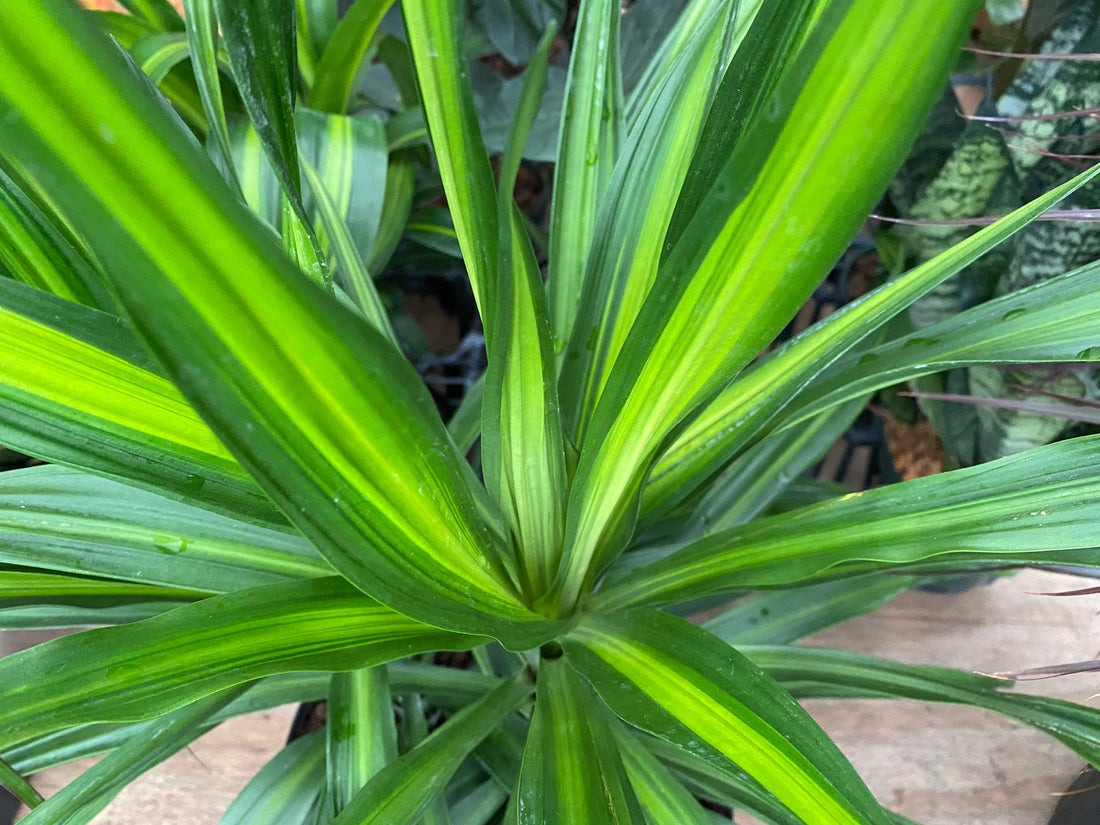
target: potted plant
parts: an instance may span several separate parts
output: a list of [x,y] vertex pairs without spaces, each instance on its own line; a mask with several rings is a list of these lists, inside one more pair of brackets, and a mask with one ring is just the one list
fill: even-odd
[[[839,255],[883,191],[942,85],[974,6],[937,0],[693,2],[625,100],[618,75],[619,0],[584,0],[574,36],[557,157],[545,286],[511,191],[547,64],[552,30],[533,56],[496,184],[472,108],[457,1],[404,0],[401,8],[426,124],[487,337],[489,372],[449,433],[405,358],[330,209],[321,233],[303,204],[301,178],[323,207],[325,189],[296,143],[293,3],[235,0],[190,5],[188,43],[217,166],[122,52],[65,0],[0,4],[0,148],[8,213],[3,246],[25,280],[0,279],[0,443],[53,463],[0,476],[4,605],[25,623],[117,624],[56,640],[0,661],[2,779],[36,807],[26,821],[86,821],[132,778],[232,713],[327,696],[328,728],[285,749],[228,810],[225,822],[710,822],[697,797],[721,801],[779,823],[892,823],[837,749],[791,695],[902,696],[986,706],[1046,730],[1093,762],[1100,756],[1100,715],[1086,707],[1009,693],[984,677],[786,645],[806,630],[785,607],[794,593],[818,627],[879,603],[916,576],[1008,564],[1097,563],[1098,440],[1081,438],[973,468],[790,509],[780,495],[799,467],[876,387],[965,362],[1095,361],[1100,270],[1093,266],[970,310],[916,335],[883,342],[877,331],[892,316],[1100,172],[1083,173],[759,358]],[[260,220],[235,190],[219,127],[213,10],[237,88],[280,185],[278,226]],[[69,787],[40,803],[22,774],[94,751],[109,754]],[[765,593],[698,626],[675,615],[753,589]],[[327,252],[357,278],[357,294],[334,288]],[[481,431],[481,478],[464,458],[470,432]],[[437,665],[436,651],[471,651],[466,668]],[[360,0],[348,14],[376,14],[387,5]],[[430,731],[424,703],[447,716]]]

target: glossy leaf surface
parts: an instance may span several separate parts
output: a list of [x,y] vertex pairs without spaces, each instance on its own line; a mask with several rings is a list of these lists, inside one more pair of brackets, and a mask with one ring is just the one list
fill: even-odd
[[0,688],[7,700],[0,710],[0,744],[3,748],[67,726],[98,721],[128,721],[156,716],[225,688],[271,674],[315,669],[349,670],[429,650],[469,648],[485,640],[446,632],[404,617],[376,603],[339,578],[328,578],[264,586],[205,600],[132,625],[86,631],[15,654],[0,661]]
[[887,823],[885,815],[839,751],[803,710],[774,682],[733,649],[682,619],[648,610],[632,610],[613,615],[585,615],[564,643],[568,659],[592,683],[601,697],[624,720],[688,750],[704,755],[716,751],[739,765],[805,821],[817,823]]

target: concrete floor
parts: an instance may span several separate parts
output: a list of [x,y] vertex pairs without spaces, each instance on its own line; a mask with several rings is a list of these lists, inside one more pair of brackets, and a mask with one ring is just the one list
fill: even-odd
[[[838,743],[885,805],[927,825],[1045,825],[1059,793],[1082,765],[1081,759],[1044,735],[985,712],[943,705],[887,701],[850,702],[812,701],[806,707]],[[1051,598],[1030,593],[1083,586],[1080,579],[1032,571],[957,596],[909,592],[876,613],[814,637],[811,643],[885,656],[906,662],[942,665],[989,672],[1095,658],[1099,644],[1100,597]],[[100,825],[215,825],[233,796],[284,741],[294,708],[283,708],[227,723],[135,783],[93,822]],[[1086,702],[1100,690],[1100,673],[1024,684],[1027,692]],[[35,785],[47,796],[86,767],[77,763],[36,776]]]

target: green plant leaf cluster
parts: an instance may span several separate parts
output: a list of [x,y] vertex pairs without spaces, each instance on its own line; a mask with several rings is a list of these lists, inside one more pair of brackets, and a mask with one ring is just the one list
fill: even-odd
[[[661,39],[636,16],[670,14],[640,0],[629,27],[619,2],[583,0],[569,38],[557,33],[561,7],[527,0],[476,5],[492,47],[526,63],[500,159],[489,158],[468,62],[485,48],[455,0],[401,0],[399,31],[390,2],[359,0],[341,16],[332,0],[188,0],[182,22],[160,2],[132,3],[135,14],[91,17],[65,0],[27,0],[0,12],[0,444],[49,463],[0,476],[0,627],[102,625],[0,660],[0,778],[34,803],[25,774],[98,752],[107,758],[30,814],[29,822],[87,822],[127,782],[225,718],[285,702],[327,700],[328,727],[285,748],[226,811],[225,823],[656,823],[711,822],[699,799],[746,810],[769,822],[883,825],[894,821],[795,697],[902,697],[985,706],[1043,730],[1095,761],[1100,715],[1092,709],[1011,694],[984,677],[789,646],[807,633],[865,612],[932,573],[1014,564],[1097,564],[1098,439],[1068,440],[979,467],[767,514],[876,389],[944,368],[992,363],[1095,362],[1100,267],[1088,265],[891,340],[886,323],[1100,175],[1086,169],[772,350],[770,346],[858,232],[908,153],[952,66],[975,4],[937,0],[691,0]],[[374,279],[408,230],[447,239],[463,258],[484,330],[489,367],[448,429],[404,351]],[[567,49],[545,268],[512,194],[561,46]],[[675,616],[758,589],[700,626]],[[438,182],[417,196],[416,160],[430,149]],[[372,61],[385,68],[402,106],[384,108]],[[480,462],[467,460],[480,433]]]

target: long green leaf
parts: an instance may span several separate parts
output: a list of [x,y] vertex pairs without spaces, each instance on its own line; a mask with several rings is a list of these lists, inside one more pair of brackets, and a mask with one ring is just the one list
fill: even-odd
[[213,0],[184,0],[186,31],[192,66],[203,108],[210,125],[208,148],[214,158],[220,162],[227,179],[234,188],[240,188],[234,164],[218,67],[217,51],[218,37],[216,13]]
[[646,735],[642,740],[645,747],[681,781],[698,796],[731,806],[737,811],[745,811],[772,825],[805,825],[805,821],[797,817],[780,803],[775,797],[751,777],[732,763],[720,766],[669,743]]
[[[728,387],[685,431],[660,459],[649,481],[643,506],[650,510],[665,508],[696,486],[714,468],[757,435],[769,419],[797,391],[888,318],[998,244],[1079,187],[1100,174],[1094,167],[1023,207],[907,274],[853,302],[790,342],[765,363]],[[1021,324],[1043,325],[1046,341],[1057,335],[1058,323],[1039,310],[1032,315],[1014,310],[1042,306],[1019,298],[1009,307],[999,306],[1000,313],[974,310],[986,327],[972,328],[962,341],[982,349],[973,343],[978,329],[988,333],[988,323],[1011,313],[1021,319],[1005,332],[1011,337]],[[910,348],[925,349],[921,341],[936,343],[940,340],[927,330],[910,337]],[[1005,347],[1000,334],[984,338],[990,351]],[[919,363],[933,353],[914,353]],[[847,399],[867,391],[857,386]],[[953,331],[959,331],[959,322],[946,322]],[[896,375],[879,387],[897,381]],[[1072,336],[1065,343],[1074,346]]]
[[333,675],[327,703],[327,758],[328,796],[334,814],[339,814],[366,783],[397,757],[397,734],[387,669],[383,665]]
[[319,731],[297,739],[282,750],[260,770],[228,808],[219,825],[305,825],[311,821],[310,817],[322,788],[325,771],[325,740]]
[[0,337],[6,357],[0,376],[0,441],[12,448],[52,462],[89,469],[95,473],[141,485],[171,497],[187,499],[220,512],[244,517],[270,526],[285,525],[285,519],[170,382],[164,378],[120,319],[0,278]]
[[[154,722],[86,724],[47,735],[12,749],[7,753],[12,765],[22,773],[32,774],[60,764],[110,751],[134,736],[141,736],[140,729]],[[392,662],[387,667],[391,688],[395,691],[417,691],[426,693],[436,707],[458,708],[482,697],[500,684],[501,680],[468,671],[408,662]],[[326,699],[330,690],[331,673],[303,672],[267,677],[256,682],[239,698],[211,718],[213,723],[218,723],[237,716],[291,704]],[[518,767],[521,747],[515,755],[514,765]]]
[[[831,35],[818,56],[807,46],[808,72],[789,71],[765,106],[783,107],[794,98],[789,115],[778,126],[768,118],[757,119],[757,129],[721,171],[695,216],[666,258],[611,375],[585,437],[571,495],[564,564],[559,579],[561,609],[572,607],[623,545],[631,527],[644,478],[670,435],[738,373],[783,327],[841,253],[877,199],[939,89],[971,14],[968,6],[928,0],[854,0],[834,31],[815,32],[815,37]],[[762,158],[759,174],[745,186],[742,154]],[[888,133],[882,133],[881,107],[888,98],[895,114]],[[874,128],[877,139],[869,144],[865,135]]]
[[1047,733],[1092,763],[1100,760],[1100,711],[1064,700],[1003,692],[1008,683],[1002,680],[945,668],[910,665],[829,648],[779,647],[743,647],[743,652],[764,670],[802,698],[835,697],[899,698],[970,705],[993,711]]
[[655,825],[709,825],[710,823],[700,802],[645,748],[634,734],[627,731],[621,726],[615,726],[615,738],[632,786],[646,812],[647,820]]
[[138,777],[184,748],[211,727],[209,717],[232,699],[241,689],[229,689],[200,700],[164,716],[142,729],[140,737],[134,737],[67,785],[21,820],[29,825],[84,825],[105,808],[117,794]]
[[226,592],[288,579],[331,575],[332,570],[302,538],[226,518],[101,478],[64,468],[47,466],[5,472],[0,477],[0,564],[213,592]]
[[974,307],[936,325],[838,361],[821,379],[812,383],[791,403],[791,410],[782,416],[783,427],[793,425],[815,411],[826,409],[850,393],[876,389],[946,368],[986,363],[1092,362],[1100,359],[1100,337],[1095,333],[1100,319],[1100,266],[1091,264],[1074,271]]
[[824,455],[845,433],[866,407],[869,397],[865,395],[850,400],[813,418],[802,427],[772,434],[751,447],[707,486],[686,528],[677,538],[693,538],[746,523],[759,515],[797,478]]
[[612,0],[586,0],[580,7],[567,79],[558,144],[554,191],[552,199],[548,283],[549,310],[556,350],[561,351],[571,335],[581,295],[585,266],[596,223],[597,205],[607,186],[618,152],[622,112],[622,93],[619,60],[620,4]]
[[293,0],[213,0],[222,36],[226,46],[231,70],[250,120],[281,185],[282,195],[281,226],[285,250],[306,275],[318,284],[328,283],[329,276],[319,244],[308,219],[303,203],[294,122],[295,94],[297,81],[295,12]]
[[89,287],[99,279],[86,276],[82,280],[77,271],[90,271],[93,267],[92,263],[69,242],[47,217],[44,211],[27,196],[5,170],[0,167],[0,270],[16,280],[49,292],[62,298],[94,306],[110,306],[109,302],[100,295],[98,301]]
[[308,160],[301,158],[301,167],[309,186],[313,203],[317,210],[327,240],[331,243],[334,256],[339,265],[352,297],[366,319],[397,348],[399,344],[380,296],[352,238],[349,229],[328,192],[321,176]]
[[[385,126],[375,114],[362,114],[351,116],[324,114],[301,108],[295,117],[300,159],[310,161],[319,173],[338,213],[346,224],[363,261],[371,260],[385,207],[382,195],[387,185],[388,150]],[[317,205],[312,203],[311,191],[306,191],[306,211],[317,212]],[[332,241],[322,236],[322,248],[327,254]]]
[[613,615],[586,614],[563,642],[568,658],[593,685],[604,701],[625,721],[705,757],[715,751],[738,764],[803,820],[820,825],[835,823],[887,823],[884,812],[833,743],[787,693],[738,652],[684,620],[650,610],[633,610]]
[[352,801],[342,814],[333,821],[333,825],[402,825],[415,822],[433,801],[441,795],[454,772],[477,744],[530,696],[533,686],[524,675],[503,684],[474,704],[458,712],[420,744],[375,776]]
[[121,606],[129,603],[146,604],[159,601],[168,605],[197,601],[208,596],[207,592],[75,577],[75,576],[4,570],[0,570],[0,607],[6,608],[30,605],[46,605],[57,604],[88,608]]
[[870,567],[887,567],[955,553],[988,553],[995,557],[1046,549],[1070,550],[1100,548],[1100,536],[1094,528],[1100,517],[1100,436],[1092,436],[1032,450],[999,461],[846,496],[708,536],[620,580],[592,600],[603,609],[645,602],[649,604],[686,600],[710,593],[811,581],[850,562],[858,563],[853,572]]
[[525,590],[534,596],[545,594],[553,580],[561,554],[568,484],[563,432],[555,381],[556,373],[543,281],[532,246],[512,195],[524,145],[539,107],[546,78],[550,47],[557,28],[551,26],[542,38],[526,72],[507,151],[502,160],[497,207],[500,236],[500,254],[496,334],[489,343],[489,363],[482,406],[482,461],[488,490],[495,495],[520,551],[519,560]]
[[625,772],[613,729],[621,726],[598,702],[588,687],[563,658],[551,659],[544,656],[539,667],[538,694],[519,777],[518,796],[519,825],[542,825],[546,823],[641,824],[644,819]]
[[43,799],[28,781],[18,773],[13,770],[4,760],[0,759],[0,785],[6,788],[25,804],[32,809],[42,803]]
[[309,95],[309,104],[313,109],[341,114],[350,110],[356,79],[359,75],[361,66],[374,40],[382,19],[393,4],[393,0],[357,0],[340,20],[327,43],[316,68],[314,82]]
[[[519,647],[538,645],[555,626],[523,608],[498,561],[503,555],[475,503],[467,477],[416,371],[376,332],[296,274],[264,230],[226,188],[201,151],[170,129],[161,112],[112,57],[108,43],[77,25],[66,5],[49,3],[49,11],[37,2],[20,9],[20,29],[50,43],[65,43],[64,61],[21,38],[0,36],[0,52],[12,69],[0,82],[0,93],[20,114],[10,126],[21,136],[3,144],[59,176],[52,193],[67,204],[102,259],[138,328],[178,386],[326,558],[357,585],[407,612],[474,632],[488,631]],[[95,123],[109,124],[111,141]],[[74,142],[73,133],[99,136]],[[64,185],[77,178],[82,187]]]
[[749,127],[760,114],[779,81],[796,59],[814,15],[825,5],[819,0],[788,0],[784,2],[734,4],[736,17],[727,35],[735,48],[728,69],[717,56],[711,60],[718,64],[720,82],[713,94],[714,98],[700,136],[698,149],[691,158],[682,189],[675,203],[676,212],[668,223],[667,243],[675,244],[716,181],[715,174],[735,152],[739,142],[746,138]]
[[491,169],[482,141],[467,74],[466,57],[463,51],[461,4],[452,0],[401,0],[408,41],[415,67],[425,114],[448,203],[475,297],[490,341],[493,333],[490,326],[496,317],[496,270],[498,263],[498,237],[496,200]]
[[749,600],[743,601],[703,622],[702,627],[724,641],[735,646],[790,643],[850,619],[872,612],[914,585],[915,579],[910,577],[874,575],[860,579],[853,578],[795,589],[763,593]]
[[87,631],[22,651],[0,661],[0,689],[6,700],[0,711],[0,749],[68,726],[98,721],[123,721],[154,717],[217,691],[270,674],[315,669],[350,670],[429,650],[469,648],[485,640],[446,632],[416,622],[379,605],[339,578],[323,578],[254,588],[188,605],[136,624]]
[[575,320],[562,363],[561,392],[569,430],[578,443],[583,440],[588,420],[629,331],[656,276],[670,218],[702,125],[717,76],[715,65],[735,4],[718,8],[699,24],[700,34],[663,81],[626,139],[596,213],[589,254],[580,260],[586,268]]

